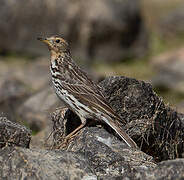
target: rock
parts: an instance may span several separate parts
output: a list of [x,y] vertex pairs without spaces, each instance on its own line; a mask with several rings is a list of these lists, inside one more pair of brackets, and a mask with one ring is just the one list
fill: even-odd
[[183,73],[184,65],[184,61],[183,63],[184,55],[184,48],[179,48],[181,49],[173,50],[174,51],[164,53],[152,59],[151,62],[153,66],[156,70],[158,72],[156,76],[152,79],[152,82],[153,86],[164,87],[168,89],[171,89],[175,91],[183,93],[184,89],[184,71]]
[[96,127],[92,127],[90,128],[86,127],[81,131],[79,136],[72,141],[68,147],[67,151],[80,152],[86,154],[91,163],[91,168],[95,169],[95,173],[99,176],[103,176],[106,175],[114,177],[117,176],[126,176],[130,170],[129,168],[133,169],[137,171],[144,171],[149,168],[153,168],[157,165],[153,162],[153,158],[139,150],[133,150],[128,147],[124,142],[119,140],[111,134],[110,134],[102,128],[100,129]]
[[58,97],[56,96],[52,87],[45,87],[44,89],[37,93],[29,97],[18,109],[18,115],[19,115],[21,119],[26,120],[27,125],[33,130],[37,132],[43,129],[47,126],[50,126],[50,114],[52,111],[54,109],[60,105],[61,106],[62,104]]
[[96,180],[97,177],[90,167],[89,163],[83,155],[78,153],[60,151],[60,152],[45,150],[31,149],[25,149],[18,147],[14,148],[3,148],[0,152],[0,170],[1,178],[7,178],[11,180],[16,179],[42,179],[46,180],[57,179],[87,179]]
[[[134,79],[121,76],[119,77],[113,76],[107,78],[103,81],[100,84],[103,90],[104,95],[111,106],[120,117],[128,122],[124,127],[123,122],[121,128],[127,131],[127,132],[134,140],[143,151],[152,156],[153,156],[156,161],[160,161],[169,159],[173,159],[177,157],[182,157],[183,150],[184,126],[183,119],[180,114],[165,105],[160,97],[158,97],[152,88],[150,84],[145,82]],[[52,119],[54,123],[53,131],[54,145],[62,144],[61,143],[66,135],[70,133],[74,129],[80,125],[79,117],[78,117],[71,112],[66,110],[61,112],[56,112]],[[110,127],[103,126],[106,130],[113,134],[114,133]],[[87,135],[83,135],[84,141]],[[80,138],[79,134],[76,138]],[[58,113],[59,115],[55,115]]]
[[[70,140],[68,146],[65,147],[65,151],[60,149],[56,150],[61,144],[64,138],[80,124],[80,120],[78,116],[66,108],[57,109],[52,116],[53,126],[53,146],[48,150],[43,149],[39,150],[40,146],[34,146],[34,149],[28,149],[30,140],[30,133],[26,128],[11,122],[4,118],[0,118],[0,140],[1,144],[0,155],[0,175],[3,179],[7,177],[10,179],[86,179],[144,179],[181,179],[183,176],[184,159],[182,158],[183,150],[183,144],[184,114],[180,114],[165,105],[161,99],[154,93],[150,84],[130,78],[113,76],[107,78],[99,84],[102,86],[103,92],[109,103],[120,116],[128,121],[125,127],[123,127],[143,150],[130,148],[125,143],[115,136],[111,129],[104,125],[96,126],[92,125],[84,127],[77,135]],[[180,157],[180,159],[164,161],[164,159],[173,159]],[[156,161],[163,161],[156,165]],[[143,151],[149,153],[150,155],[144,153]]]
[[40,149],[50,149],[53,145],[52,129],[51,123],[50,125],[49,122],[47,127],[43,127],[39,132],[34,135],[32,135],[31,143],[30,144],[30,148],[33,149],[33,148]]
[[[52,86],[48,84],[50,80],[49,71],[49,63],[48,59],[44,58],[39,58],[32,62],[25,62],[25,60],[20,60],[14,59],[10,62],[5,58],[0,57],[3,59],[0,63],[0,110],[12,121],[16,121],[21,115],[22,119],[18,119],[25,121],[30,122],[30,119],[40,119],[35,116],[40,116],[44,113],[47,114],[44,111],[50,110],[48,106],[53,103],[54,100],[56,100],[55,96],[51,97],[51,95],[55,93],[49,93],[48,89]],[[29,103],[31,103],[32,109],[34,109],[34,118],[30,115],[32,111],[28,112],[25,116],[25,106],[29,108]],[[39,92],[43,90],[41,89],[46,90],[40,98]],[[40,100],[40,104],[38,105],[37,99]],[[37,100],[35,100],[34,96],[36,96]],[[43,113],[41,115],[37,112]],[[43,102],[48,104],[42,104]],[[18,112],[19,108],[21,110]],[[42,118],[42,123],[44,120]]]
[[43,50],[47,50],[44,48],[40,49],[42,45],[36,41],[36,38],[41,35],[43,36],[47,35],[60,34],[64,36],[72,45],[73,54],[80,59],[100,59],[109,61],[110,60],[120,60],[127,57],[140,57],[147,53],[148,45],[148,41],[146,29],[144,25],[142,16],[140,11],[140,0],[135,0],[131,1],[127,0],[123,2],[116,0],[88,0],[72,1],[64,0],[44,1],[32,0],[28,2],[25,0],[15,3],[11,1],[2,0],[0,4],[0,15],[2,18],[0,24],[1,39],[0,48],[4,53],[11,51],[24,53],[43,54]]
[[[180,39],[183,35],[184,27],[184,23],[183,21],[184,17],[184,13],[183,11],[184,5],[183,1],[179,1],[175,6],[163,15],[160,18],[159,23],[158,21],[159,27],[159,32],[161,33],[161,37],[165,39],[165,40],[174,38],[179,37]],[[171,2],[170,4],[172,4]]]
[[16,108],[29,96],[29,93],[27,88],[22,82],[17,79],[13,78],[9,79],[3,79],[0,84],[0,106],[1,114],[3,111],[3,114],[13,121],[15,121],[16,112]]
[[27,90],[31,93],[35,93],[35,91],[37,91],[43,88],[47,85],[48,85],[50,81],[49,70],[49,57],[45,57],[33,59],[29,61],[27,60],[26,62],[26,58],[6,58],[0,57],[0,82],[6,81],[10,79],[16,79],[23,83],[27,88]]
[[28,148],[31,138],[31,132],[27,128],[16,123],[14,123],[10,121],[5,117],[0,117],[0,149],[6,146],[18,146]]
[[184,166],[184,159],[178,159],[174,160],[164,161],[160,163],[159,163],[157,167],[144,172],[145,173],[135,173],[135,179],[140,179],[144,180],[151,179],[159,180],[160,179],[181,179],[183,178]]
[[[84,127],[77,136],[70,140],[69,145],[65,148],[69,152],[83,153],[90,161],[91,168],[95,170],[95,174],[96,174],[100,177],[106,176],[111,177],[119,177],[117,176],[125,177],[129,176],[130,169],[134,169],[136,171],[144,171],[148,168],[152,168],[156,166],[152,160],[152,158],[139,150],[134,150],[128,147],[125,143],[114,136],[108,132],[104,128],[94,127]],[[53,114],[52,119],[54,122],[54,128],[53,135],[55,146],[54,148],[58,148],[60,144],[65,135],[63,134],[63,130],[66,130],[65,132],[67,136],[67,127],[75,128],[76,127],[72,124],[70,127],[70,123],[74,123],[77,119],[76,115],[68,111],[64,110],[58,110]],[[65,111],[65,116],[69,116],[67,120],[67,125],[62,127],[62,121],[67,119],[62,119]],[[58,124],[58,129],[56,128]]]
[[[126,163],[127,155],[125,158],[119,159],[119,156],[116,156],[119,152],[120,154],[127,153],[128,156],[130,151],[123,151],[120,153],[120,151],[115,155],[114,163],[103,169],[102,168],[109,160],[113,153],[110,153],[106,160],[103,156],[98,153],[96,156],[94,153],[94,158],[101,156],[103,163],[98,166],[100,168],[92,169],[94,168],[90,161],[91,155],[88,156],[89,146],[85,154],[77,152],[55,151],[48,150],[28,149],[23,148],[19,147],[6,147],[0,150],[0,173],[2,178],[7,178],[7,175],[10,180],[23,178],[26,179],[89,179],[93,180],[100,179],[126,179],[124,178],[133,179],[141,179],[145,180],[148,179],[152,179],[159,180],[160,178],[167,179],[181,179],[183,176],[184,159],[179,159],[166,161],[156,164],[150,162],[150,168],[148,168],[148,163],[145,167],[142,161],[137,170],[136,170]],[[106,139],[102,139],[98,138],[99,142],[103,148],[102,151],[113,148]],[[101,170],[98,176],[96,171]],[[92,146],[96,146],[93,143]],[[140,154],[140,157],[144,154]],[[131,163],[136,163],[135,161]],[[115,142],[114,140],[111,142]],[[105,152],[108,153],[109,151]]]
[[182,157],[183,149],[183,143],[184,133],[182,119],[180,115],[176,111],[165,105],[161,98],[154,92],[151,85],[147,83],[130,78],[122,77],[123,76],[117,77],[113,76],[107,78],[99,84],[104,88],[103,92],[106,98],[110,104],[119,115],[122,119],[126,119],[128,123],[125,127],[134,139],[137,138],[136,142],[141,145],[143,151],[151,155],[158,161],[169,159],[173,159],[177,157]]

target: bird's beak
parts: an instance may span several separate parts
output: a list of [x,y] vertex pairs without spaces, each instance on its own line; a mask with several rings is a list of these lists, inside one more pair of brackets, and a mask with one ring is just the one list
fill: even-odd
[[46,38],[42,38],[38,37],[37,40],[39,40],[50,46],[51,46],[51,41]]

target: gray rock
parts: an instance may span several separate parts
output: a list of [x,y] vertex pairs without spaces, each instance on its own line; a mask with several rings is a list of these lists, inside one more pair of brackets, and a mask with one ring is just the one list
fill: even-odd
[[184,89],[184,70],[183,72],[184,66],[184,61],[183,63],[184,55],[184,48],[182,47],[179,49],[168,52],[162,54],[153,58],[151,61],[152,65],[155,69],[157,72],[156,76],[152,78],[152,83],[154,87],[160,87],[173,90],[178,92],[183,93]]
[[25,100],[25,102],[17,109],[17,113],[20,118],[28,124],[31,129],[35,131],[39,131],[43,129],[47,126],[49,126],[50,120],[50,114],[54,109],[60,105],[61,106],[62,104],[55,94],[53,89],[52,88],[52,87],[47,86],[42,90],[34,94]]
[[[121,118],[126,120],[128,122],[124,127],[123,122],[121,128],[127,131],[127,133],[131,136],[141,149],[143,151],[150,155],[152,155],[156,161],[171,159],[178,157],[182,157],[183,150],[184,126],[183,119],[180,114],[165,105],[161,98],[154,92],[150,84],[145,82],[130,78],[112,76],[114,77],[109,77],[104,80],[100,84],[103,89],[104,95],[109,103],[115,111],[119,114]],[[80,119],[73,112],[65,110],[64,115],[54,115],[53,121],[55,121],[53,129],[53,133],[55,141],[56,146],[62,141],[65,136],[71,132],[80,125]],[[106,130],[113,134],[115,132],[112,129],[106,126],[103,126]]]
[[14,51],[24,53],[43,54],[44,47],[41,50],[41,43],[36,42],[36,38],[41,35],[43,36],[47,35],[60,34],[64,36],[68,41],[72,42],[72,46],[73,54],[79,58],[88,59],[119,60],[128,56],[142,56],[146,53],[148,41],[147,35],[142,18],[139,5],[140,1],[136,0],[131,1],[125,0],[123,2],[116,0],[90,0],[70,1],[66,0],[44,1],[32,0],[28,2],[25,0],[15,2],[3,0],[0,3],[0,17],[1,15],[0,30],[1,36],[0,49],[5,53],[8,51]]
[[[178,2],[178,4],[177,4],[163,15],[160,18],[158,23],[159,25],[159,32],[161,33],[161,37],[165,39],[165,40],[169,39],[172,40],[172,38],[181,38],[183,36],[184,26],[184,20],[183,22],[184,17],[184,13],[183,11],[184,5],[183,1]],[[172,5],[172,1],[170,4]]]
[[104,95],[117,113],[123,118],[127,119],[127,125],[123,127],[143,150],[151,155],[150,156],[139,150],[130,148],[122,141],[115,136],[111,129],[104,125],[99,125],[95,127],[91,125],[84,128],[72,139],[69,142],[68,146],[65,147],[65,151],[60,149],[56,151],[56,148],[59,148],[64,138],[80,124],[80,118],[68,109],[59,109],[52,115],[53,127],[53,146],[51,150],[28,149],[16,146],[28,147],[30,139],[30,132],[23,127],[10,122],[5,118],[0,119],[0,140],[2,145],[0,151],[0,177],[5,178],[12,179],[93,179],[146,179],[181,179],[183,175],[184,159],[170,160],[156,164],[154,160],[161,161],[164,159],[173,159],[178,157],[182,157],[183,149],[183,144],[184,114],[179,114],[168,107],[161,100],[154,92],[150,84],[130,78],[113,76],[106,79],[99,84],[103,87]]
[[27,91],[30,93],[34,93],[39,90],[43,88],[47,85],[48,85],[50,81],[49,70],[49,57],[47,57],[37,58],[31,61],[28,61],[28,59],[21,57],[6,58],[2,56],[0,58],[0,87],[2,83],[12,79],[16,79],[22,83],[27,87]]
[[3,112],[10,120],[15,121],[18,119],[28,125],[34,130],[37,131],[46,124],[48,117],[48,113],[49,115],[51,109],[57,101],[57,99],[54,93],[51,89],[49,71],[49,58],[39,58],[32,62],[25,62],[25,60],[18,60],[15,58],[13,62],[6,62],[7,58],[2,58],[2,61],[0,63],[0,113]]
[[169,179],[173,179],[178,180],[183,178],[184,174],[184,159],[176,159],[174,160],[164,161],[158,164],[158,166],[156,168],[148,170],[143,173],[135,173],[135,178],[133,179],[149,180],[147,179],[152,180]]
[[174,159],[178,157],[182,157],[182,153],[184,152],[183,146],[184,130],[181,116],[176,111],[165,105],[163,101],[153,90],[151,85],[142,81],[139,81],[135,79],[123,77],[114,77],[105,78],[106,79],[100,83],[104,90],[103,91],[105,96],[110,104],[114,109],[122,118],[127,120],[127,124],[125,128],[129,133],[141,147],[143,151],[153,156],[158,161],[170,159]]
[[28,148],[31,138],[31,132],[27,128],[16,123],[14,123],[10,121],[5,117],[0,117],[0,148],[3,148],[5,146],[18,146]]
[[28,149],[24,149],[19,147],[13,148],[4,148],[0,150],[0,178],[8,178],[9,180],[22,179],[42,179],[46,180],[65,179],[77,179],[75,180],[83,179],[87,179],[96,180],[97,177],[90,167],[89,163],[83,155],[78,153],[59,151],[61,152],[45,150],[32,149],[32,150]]
[[[139,150],[134,150],[128,147],[125,143],[106,131],[104,128],[96,127],[86,127],[81,130],[79,134],[69,142],[68,146],[63,148],[70,152],[70,151],[78,153],[82,153],[89,159],[91,168],[94,169],[96,174],[100,177],[102,176],[115,177],[122,176],[120,178],[130,176],[130,172],[132,168],[136,171],[144,171],[149,168],[153,168],[157,165],[152,161],[152,157],[147,155]],[[53,114],[52,119],[54,123],[54,128],[53,133],[54,143],[55,143],[53,148],[61,148],[61,144],[64,137],[71,131],[77,126],[78,120],[76,115],[70,111],[62,110],[58,110]],[[74,128],[69,130],[69,127]],[[63,116],[65,111],[65,118]],[[63,119],[63,124],[61,123]]]
[[[101,129],[100,131],[96,128],[91,128],[92,135],[90,132],[88,127],[80,133],[87,135],[85,139],[81,138],[78,142],[78,148],[76,145],[69,147],[76,152],[49,150],[27,149],[19,147],[5,147],[0,150],[0,178],[7,178],[11,180],[23,178],[24,179],[61,179],[88,179],[92,180],[101,179],[144,179],[142,180],[152,179],[156,180],[163,179],[181,179],[183,176],[184,159],[179,159],[162,162],[157,165],[150,161],[148,156],[145,154],[137,151],[133,151],[124,147],[124,144],[121,143],[111,135]],[[89,142],[89,140],[93,137],[93,142]],[[80,149],[79,145],[83,145]],[[82,154],[79,150],[84,152]]]
[[16,113],[16,109],[29,95],[29,93],[27,87],[21,81],[17,79],[12,77],[13,78],[7,79],[2,79],[1,83],[0,84],[0,113],[2,113],[6,116],[13,121],[16,121],[16,117],[15,119]]
[[119,176],[127,176],[132,168],[137,171],[144,171],[148,169],[156,166],[157,165],[153,162],[153,158],[139,150],[133,150],[128,147],[124,142],[119,140],[111,134],[109,134],[106,130],[95,127],[88,128],[88,127],[80,131],[80,135],[73,140],[68,147],[67,151],[81,152],[85,154],[91,162],[91,166],[95,171],[98,176],[102,176],[107,175],[112,177]]

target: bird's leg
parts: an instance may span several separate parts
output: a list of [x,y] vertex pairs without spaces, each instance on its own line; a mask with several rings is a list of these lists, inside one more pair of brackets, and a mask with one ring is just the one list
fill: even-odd
[[64,138],[64,140],[60,146],[61,147],[66,147],[70,139],[74,138],[77,134],[86,124],[86,119],[82,118],[81,117],[82,124],[79,126]]
[[64,138],[66,139],[70,139],[76,136],[76,133],[86,125],[86,122],[83,123],[79,126],[73,131]]

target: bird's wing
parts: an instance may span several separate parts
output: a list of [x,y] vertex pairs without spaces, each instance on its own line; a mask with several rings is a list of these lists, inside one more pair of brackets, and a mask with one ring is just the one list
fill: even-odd
[[102,92],[101,87],[98,86],[95,82],[90,79],[86,72],[81,69],[75,63],[72,59],[68,57],[69,58],[65,58],[59,68],[61,73],[57,78],[61,80],[62,87],[66,90],[67,90],[69,94],[73,95],[77,100],[89,107],[94,111],[99,110],[113,119],[116,119],[123,123],[121,124],[126,124],[125,119],[124,121],[119,117],[117,113],[115,113],[113,109],[109,106]]
[[113,128],[116,132],[130,147],[137,148],[137,145],[121,127],[127,123],[121,119],[113,110],[108,104],[103,96],[102,97],[100,93],[97,92],[96,86],[94,89],[94,86],[88,86],[88,85],[77,82],[70,79],[65,79],[65,81],[62,81],[63,88],[67,90],[69,94],[73,95],[75,98],[90,109],[97,113],[99,111],[105,114],[105,121],[103,117],[101,120],[108,124],[111,128]]
[[102,112],[107,115],[113,119],[119,120],[122,124],[126,124],[126,122],[121,119],[108,104],[106,100],[102,94],[100,90],[99,92],[98,86],[94,86],[88,83],[84,84],[80,82],[73,80],[69,79],[65,79],[65,81],[62,81],[62,84],[63,88],[67,90],[69,94],[73,95],[76,99],[90,108],[95,112],[99,111]]

